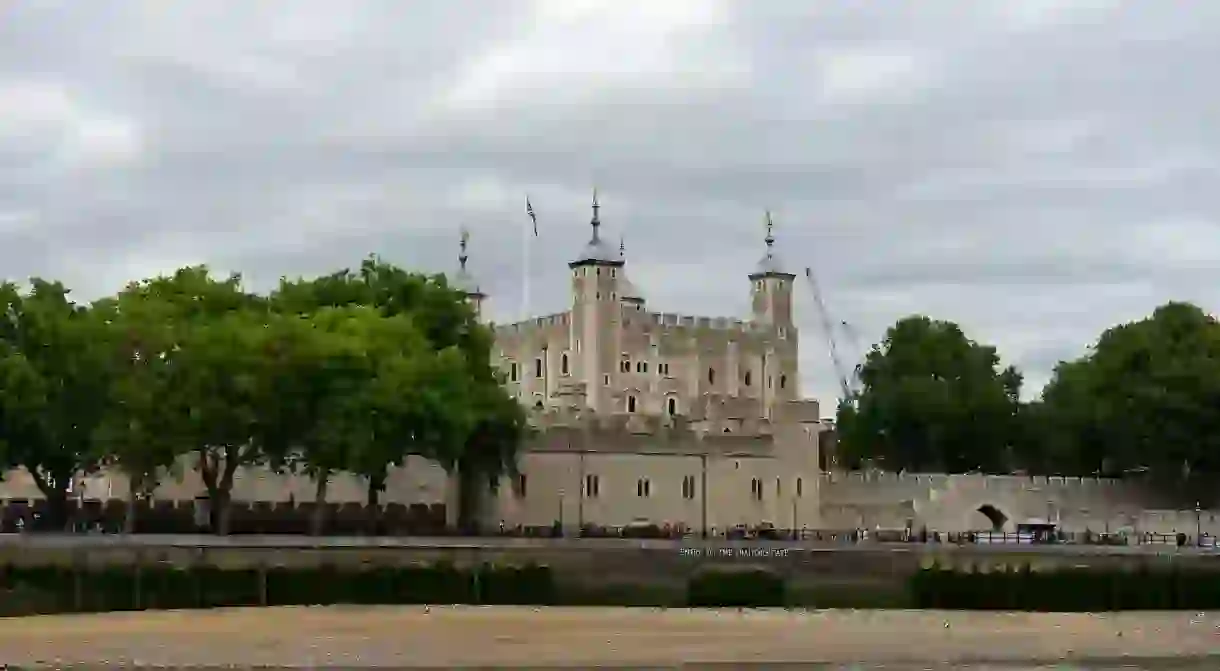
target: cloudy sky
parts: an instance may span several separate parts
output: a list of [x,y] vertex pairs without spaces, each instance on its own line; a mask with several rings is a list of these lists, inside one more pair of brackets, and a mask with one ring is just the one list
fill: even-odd
[[[421,0],[206,2],[0,0],[0,275],[60,277],[87,299],[116,289],[125,281],[196,263],[241,272],[260,289],[282,275],[311,274],[351,265],[372,251],[404,266],[439,272],[454,268],[459,226],[472,230],[471,266],[491,296],[497,321],[521,317],[525,193],[538,211],[541,235],[532,251],[530,310],[549,314],[567,307],[566,263],[588,237],[590,189],[599,186],[607,235],[625,236],[629,270],[655,310],[738,316],[746,311],[749,271],[762,252],[762,212],[773,209],[782,257],[794,272],[815,268],[834,318],[854,326],[841,345],[850,360],[903,314],[921,313],[956,321],[1024,369],[1036,391],[1057,359],[1079,355],[1106,325],[1143,316],[1165,299],[1193,300],[1212,310],[1220,299],[1220,78],[1220,4],[1062,0],[923,0],[901,3],[794,0]],[[808,290],[800,289],[804,390],[832,405],[838,389]]]

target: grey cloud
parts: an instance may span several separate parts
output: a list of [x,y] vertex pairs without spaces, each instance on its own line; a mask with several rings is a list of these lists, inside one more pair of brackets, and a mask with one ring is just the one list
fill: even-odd
[[[36,274],[62,277],[87,297],[111,291],[128,278],[198,262],[244,273],[253,284],[350,265],[371,251],[408,266],[440,272],[454,267],[458,226],[472,229],[472,263],[500,320],[521,316],[525,193],[532,197],[543,233],[530,251],[531,306],[536,313],[562,310],[567,299],[566,262],[587,236],[589,190],[601,187],[607,235],[626,237],[629,272],[658,310],[726,314],[745,310],[748,272],[762,251],[761,211],[775,209],[781,255],[795,272],[815,267],[836,321],[849,321],[862,342],[841,344],[851,358],[897,318],[916,311],[959,321],[976,338],[994,343],[1038,385],[1058,358],[1076,356],[1110,323],[1137,318],[1172,297],[1213,307],[1220,297],[1207,275],[1220,259],[1220,135],[1213,63],[1220,62],[1220,6],[1153,3],[934,0],[897,6],[824,2],[580,2],[375,1],[341,6],[318,1],[176,5],[132,0],[110,3],[18,2],[0,23],[0,263],[9,278]],[[832,407],[837,386],[811,300],[802,286],[799,308],[805,388]]]

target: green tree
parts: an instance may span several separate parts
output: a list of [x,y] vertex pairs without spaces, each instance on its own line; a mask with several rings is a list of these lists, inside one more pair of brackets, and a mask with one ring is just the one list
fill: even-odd
[[28,471],[47,502],[47,524],[55,529],[67,527],[67,492],[73,478],[96,467],[93,433],[104,415],[108,389],[106,353],[103,334],[105,324],[87,307],[73,303],[66,288],[60,284],[33,278],[27,292],[10,283],[0,284],[0,444],[8,467],[19,466]]
[[229,530],[231,493],[237,469],[267,463],[277,468],[283,459],[258,440],[258,409],[267,406],[264,399],[269,335],[267,301],[242,289],[240,276],[234,275],[220,281],[212,278],[206,266],[183,268],[172,275],[143,281],[141,291],[164,325],[173,342],[162,342],[166,391],[159,400],[164,435],[182,445],[182,452],[197,455],[197,467],[209,498],[212,529],[224,534]]
[[1156,479],[1179,486],[1189,474],[1216,474],[1220,468],[1220,325],[1198,307],[1187,303],[1169,303],[1157,308],[1149,318],[1107,329],[1086,356],[1059,364],[1035,408],[1037,435],[1044,468],[1058,472],[1081,475],[1098,473],[1117,475],[1134,471],[1149,471]]
[[190,448],[179,425],[181,413],[167,412],[166,402],[176,393],[171,384],[173,358],[181,342],[182,323],[172,305],[158,298],[156,280],[131,284],[116,296],[96,303],[94,309],[107,326],[105,341],[110,358],[108,404],[106,412],[95,433],[96,458],[100,464],[124,474],[128,481],[128,506],[124,524],[125,533],[135,532],[139,502],[151,495],[165,476],[174,473],[179,460]]
[[366,476],[382,474],[409,451],[440,460],[456,450],[451,443],[460,442],[469,431],[472,421],[466,399],[469,376],[455,347],[435,352],[411,319],[403,315],[385,318],[375,307],[325,307],[310,315],[277,315],[272,322],[272,355],[267,377],[272,389],[263,396],[268,406],[260,412],[264,443],[289,456],[300,471],[314,478],[316,503],[313,532],[321,533],[325,524],[325,502],[331,474],[346,469]]
[[[489,480],[515,466],[524,420],[514,402],[511,408],[490,399],[506,399],[498,372],[492,367],[490,353],[494,339],[490,330],[480,324],[462,293],[448,286],[444,277],[410,273],[371,256],[356,271],[346,270],[310,280],[283,281],[272,298],[277,310],[289,313],[312,313],[323,307],[374,306],[386,317],[410,316],[438,357],[417,359],[422,367],[412,373],[432,380],[421,386],[434,392],[416,398],[414,415],[398,420],[422,429],[409,431],[411,438],[401,443],[379,442],[368,445],[356,455],[352,470],[369,478],[368,504],[375,506],[384,487],[388,466],[402,464],[407,454],[419,454],[434,459],[451,471],[480,472],[479,478],[463,477],[462,483]],[[463,416],[473,413],[474,427],[468,428]],[[462,391],[456,395],[450,387],[460,381]],[[459,497],[470,502],[478,497],[472,494]],[[454,372],[460,365],[460,378]]]
[[871,349],[860,370],[861,392],[839,408],[838,425],[841,454],[848,464],[875,463],[889,470],[949,472],[1005,472],[1011,468],[1012,448],[1016,434],[1021,376],[1013,367],[1001,369],[995,348],[970,341],[956,324],[913,315],[899,321],[889,329],[883,342]]

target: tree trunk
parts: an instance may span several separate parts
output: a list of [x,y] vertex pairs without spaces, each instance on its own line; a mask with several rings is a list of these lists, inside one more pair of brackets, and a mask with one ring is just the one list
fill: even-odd
[[480,509],[484,494],[482,488],[486,483],[486,479],[479,476],[473,468],[468,468],[458,471],[457,526],[464,534],[477,535],[480,531],[481,513]]
[[326,501],[329,478],[329,471],[325,470],[321,470],[315,476],[315,507],[313,511],[311,522],[311,535],[320,536],[324,534],[326,523]]
[[375,507],[379,505],[379,497],[381,492],[384,491],[386,484],[386,476],[384,473],[379,476],[368,476],[368,486],[366,503],[367,507]]
[[139,493],[141,486],[137,478],[131,477],[129,480],[128,505],[125,516],[123,529],[123,533],[128,535],[136,533],[137,511],[137,507],[140,501]]
[[51,529],[58,531],[68,530],[68,513],[67,486],[73,475],[72,473],[52,473],[39,468],[32,469],[26,468],[32,474],[36,485],[43,495],[46,502],[46,520],[32,528]]
[[68,530],[69,521],[67,492],[57,487],[45,493],[47,506],[46,510],[47,518],[44,528],[59,531],[64,531]]

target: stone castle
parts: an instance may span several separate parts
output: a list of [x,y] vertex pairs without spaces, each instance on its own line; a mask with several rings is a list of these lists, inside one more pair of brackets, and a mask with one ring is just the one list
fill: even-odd
[[[753,307],[746,319],[689,316],[649,311],[643,292],[630,281],[624,251],[605,242],[595,195],[588,242],[569,264],[572,303],[566,311],[495,328],[495,360],[505,375],[507,391],[522,402],[538,430],[519,458],[519,474],[485,498],[479,515],[487,526],[622,526],[636,523],[667,524],[716,533],[736,526],[769,524],[781,529],[926,529],[942,531],[983,530],[993,524],[979,509],[988,504],[1001,512],[1011,526],[1031,518],[1055,521],[1067,530],[1220,531],[1220,523],[1212,511],[1174,511],[1136,483],[1086,478],[838,472],[821,454],[827,427],[816,400],[801,398],[798,358],[799,333],[793,318],[794,275],[779,261],[769,214],[760,262],[742,277],[749,285]],[[456,482],[434,463],[415,457],[391,473],[382,503],[445,505],[452,520],[457,502]],[[307,478],[252,469],[238,474],[233,492],[236,501],[313,501],[315,486]],[[204,491],[196,473],[186,466],[177,477],[167,477],[154,494],[157,499],[192,500]],[[467,239],[463,233],[455,282],[481,316],[489,298],[468,268]],[[88,498],[126,497],[122,474],[102,473],[82,480]],[[353,475],[333,476],[327,500],[335,503],[364,501],[366,485]],[[13,472],[0,485],[0,498],[38,498],[27,473]]]

